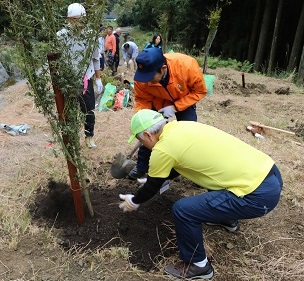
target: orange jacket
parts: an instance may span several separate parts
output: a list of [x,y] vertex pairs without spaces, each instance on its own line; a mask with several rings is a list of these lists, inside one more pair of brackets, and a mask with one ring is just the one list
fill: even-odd
[[107,50],[111,50],[113,55],[115,54],[116,50],[116,39],[114,35],[115,34],[110,34],[112,35],[107,35],[105,39],[105,49]]
[[143,83],[135,81],[134,83],[135,99],[135,110],[136,112],[141,109],[153,109],[158,110],[166,106],[175,104],[177,111],[182,111],[193,105],[203,98],[207,93],[206,87],[202,72],[196,60],[192,57],[178,53],[173,53],[171,54],[165,54],[166,59],[169,72],[169,82],[167,86],[167,91],[160,83],[152,84],[151,82]]

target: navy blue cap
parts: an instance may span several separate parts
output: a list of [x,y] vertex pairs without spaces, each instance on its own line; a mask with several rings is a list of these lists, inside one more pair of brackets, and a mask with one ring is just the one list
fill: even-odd
[[134,78],[135,81],[142,82],[146,83],[147,82],[151,81],[155,74],[161,67],[161,66],[165,64],[165,57],[164,57],[161,49],[159,48],[149,48],[144,50],[136,57],[137,69]]

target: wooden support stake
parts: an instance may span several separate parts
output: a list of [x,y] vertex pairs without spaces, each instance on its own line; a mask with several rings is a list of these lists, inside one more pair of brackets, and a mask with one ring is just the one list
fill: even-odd
[[292,135],[295,135],[295,133],[290,131],[284,130],[269,126],[267,126],[261,123],[253,121],[249,121],[249,123],[253,126],[262,128],[267,129],[269,129],[285,133]]
[[[85,220],[85,214],[83,204],[81,191],[81,187],[78,180],[77,179],[77,170],[75,166],[70,162],[68,158],[66,158],[68,167],[69,174],[71,185],[73,200],[78,224],[83,224]],[[61,91],[56,86],[53,80],[52,84],[55,95],[55,99],[56,105],[60,120],[64,120],[67,118],[66,117],[64,113],[64,97]],[[54,61],[58,58],[56,54],[48,54],[48,60],[49,62]],[[69,144],[69,140],[67,136],[62,136],[65,144]],[[51,77],[54,72],[54,70],[50,62],[50,69]]]
[[242,87],[245,88],[245,75],[246,74],[242,73]]

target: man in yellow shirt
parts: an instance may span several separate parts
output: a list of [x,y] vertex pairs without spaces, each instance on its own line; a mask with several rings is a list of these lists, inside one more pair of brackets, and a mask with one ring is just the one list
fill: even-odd
[[140,204],[152,198],[160,189],[163,183],[168,179],[172,179],[180,174],[209,191],[196,196],[186,197],[179,200],[173,205],[173,211],[177,242],[180,253],[181,262],[165,267],[165,273],[179,278],[198,279],[209,279],[213,277],[214,273],[212,266],[206,255],[203,243],[202,230],[202,223],[224,226],[227,231],[234,232],[239,229],[239,220],[260,217],[273,210],[278,203],[283,183],[280,173],[274,162],[269,156],[231,135],[211,126],[191,121],[173,121],[168,123],[160,113],[146,109],[136,112],[131,121],[131,127],[132,135],[129,140],[130,143],[136,137],[146,147],[152,150],[149,166],[147,181],[135,194],[120,194],[120,199],[124,201],[119,206],[124,212],[136,210]]

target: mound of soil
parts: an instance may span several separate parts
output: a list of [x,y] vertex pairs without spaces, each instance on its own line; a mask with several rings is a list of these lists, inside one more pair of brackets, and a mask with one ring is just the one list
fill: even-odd
[[50,181],[47,189],[37,191],[35,201],[30,208],[34,220],[39,224],[43,223],[59,231],[61,237],[60,245],[65,249],[94,249],[98,247],[125,246],[131,251],[130,262],[142,269],[148,271],[154,268],[154,264],[159,262],[162,258],[176,254],[174,227],[172,221],[171,207],[176,200],[181,197],[177,190],[172,191],[170,189],[161,195],[157,195],[152,199],[141,206],[136,212],[128,213],[123,213],[119,208],[119,194],[136,193],[136,185],[133,181],[125,180],[121,180],[115,188],[105,188],[97,186],[91,187],[90,192],[90,196],[95,214],[92,218],[86,210],[86,222],[80,226],[77,224],[71,190],[67,184]]

